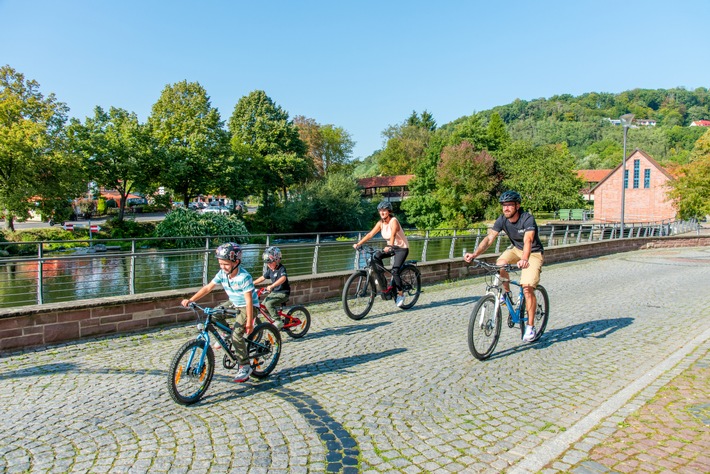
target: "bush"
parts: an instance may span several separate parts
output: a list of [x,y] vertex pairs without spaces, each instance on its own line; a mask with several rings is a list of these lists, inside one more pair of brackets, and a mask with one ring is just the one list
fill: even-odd
[[130,219],[124,219],[120,221],[115,216],[106,221],[102,229],[102,233],[108,234],[110,238],[119,239],[141,238],[148,237],[153,237],[155,232],[156,227],[154,223],[150,222],[141,223]]

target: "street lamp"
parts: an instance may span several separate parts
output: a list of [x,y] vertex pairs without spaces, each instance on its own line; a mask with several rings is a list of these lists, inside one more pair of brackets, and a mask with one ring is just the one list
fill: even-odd
[[623,158],[622,158],[621,201],[620,235],[623,239],[624,236],[624,221],[625,199],[626,175],[626,150],[627,132],[632,123],[635,114],[625,114],[620,117],[621,123],[623,127]]

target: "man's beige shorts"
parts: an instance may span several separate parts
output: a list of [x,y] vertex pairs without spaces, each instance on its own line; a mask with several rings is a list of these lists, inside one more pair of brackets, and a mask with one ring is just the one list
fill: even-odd
[[[528,268],[522,269],[521,273],[520,284],[536,287],[540,280],[540,275],[544,259],[543,254],[538,252],[539,253],[531,253],[528,260],[529,264]],[[501,254],[497,261],[498,265],[504,262],[510,264],[514,264],[522,259],[522,250],[515,248],[508,249]]]

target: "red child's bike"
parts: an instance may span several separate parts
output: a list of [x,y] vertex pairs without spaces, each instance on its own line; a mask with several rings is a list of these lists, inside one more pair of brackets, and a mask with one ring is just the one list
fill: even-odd
[[[311,316],[307,309],[302,305],[298,305],[291,307],[286,311],[283,303],[277,312],[284,324],[281,331],[286,332],[291,338],[301,338],[305,336],[310,328],[311,320]],[[274,324],[274,320],[269,314],[265,306],[261,300],[262,295],[268,294],[267,288],[260,288],[257,293],[260,300],[259,305],[259,315],[255,315],[255,326],[259,324],[264,319],[270,323]]]

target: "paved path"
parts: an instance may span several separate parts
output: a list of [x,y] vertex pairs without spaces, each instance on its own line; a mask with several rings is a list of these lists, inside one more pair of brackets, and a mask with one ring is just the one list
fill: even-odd
[[413,310],[399,311],[392,302],[377,301],[372,313],[360,321],[350,321],[335,302],[310,306],[314,317],[311,332],[303,340],[285,340],[280,364],[270,378],[238,385],[231,382],[231,373],[219,366],[205,399],[190,408],[176,405],[168,395],[166,369],[175,350],[195,332],[188,326],[64,345],[0,358],[0,402],[4,415],[0,421],[0,472],[247,472],[251,473],[306,472],[579,472],[710,472],[708,415],[709,387],[710,248],[641,251],[544,267],[542,281],[550,294],[552,317],[542,341],[532,345],[521,345],[518,330],[505,328],[495,353],[486,363],[475,360],[467,350],[466,329],[470,311],[484,284],[480,278],[428,287]]

